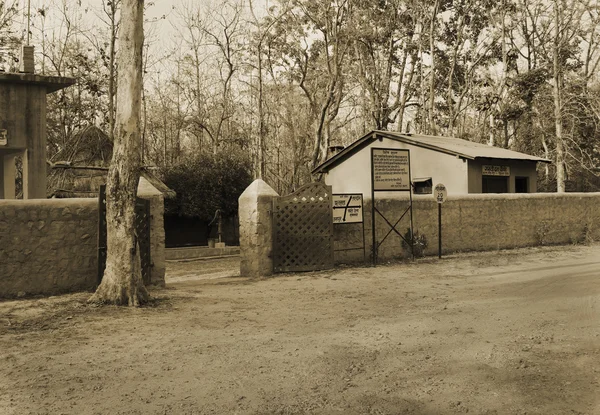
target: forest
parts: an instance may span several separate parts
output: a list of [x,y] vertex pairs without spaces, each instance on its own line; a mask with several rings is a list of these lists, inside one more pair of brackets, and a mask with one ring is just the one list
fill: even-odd
[[[169,3],[146,1],[142,114],[142,164],[156,167],[165,176],[206,159],[223,160],[224,155],[247,169],[247,177],[262,178],[282,195],[315,178],[310,172],[327,158],[330,146],[345,146],[374,129],[457,137],[549,158],[554,163],[540,167],[539,188],[544,191],[600,191],[600,6],[597,0],[224,0],[180,1]],[[51,0],[32,4],[28,26],[26,6],[20,0],[0,0],[0,70],[16,71],[20,46],[27,42],[35,46],[36,73],[76,78],[76,85],[48,96],[48,158],[55,163],[65,149],[78,147],[77,133],[92,124],[111,134],[115,124],[117,68],[115,62],[120,23],[120,0]]]

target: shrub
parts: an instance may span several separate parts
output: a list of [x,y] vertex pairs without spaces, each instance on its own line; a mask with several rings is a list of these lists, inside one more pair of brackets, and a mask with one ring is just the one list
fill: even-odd
[[165,214],[170,215],[176,215],[209,221],[213,219],[216,210],[220,209],[223,217],[230,217],[237,214],[239,196],[252,181],[251,164],[248,155],[233,152],[223,152],[216,154],[201,154],[188,157],[177,164],[167,168],[163,173],[165,183],[178,194],[176,198],[165,202]]
[[411,238],[413,244],[414,254],[415,258],[424,256],[424,252],[428,245],[427,239],[425,235],[420,235],[417,230],[413,236],[409,227],[407,230],[404,235],[402,242],[403,249],[410,254],[411,247],[410,244]]

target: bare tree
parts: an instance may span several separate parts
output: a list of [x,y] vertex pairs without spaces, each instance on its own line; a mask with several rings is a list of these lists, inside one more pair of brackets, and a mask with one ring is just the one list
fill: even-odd
[[117,100],[119,104],[116,110],[113,158],[109,169],[107,187],[107,258],[103,281],[89,301],[121,305],[138,306],[147,301],[149,296],[142,282],[140,252],[134,225],[135,219],[135,201],[140,174],[141,153],[140,148],[140,119],[142,80],[143,18],[144,0],[123,0],[121,8],[122,19],[118,44],[117,64],[119,69],[117,81]]

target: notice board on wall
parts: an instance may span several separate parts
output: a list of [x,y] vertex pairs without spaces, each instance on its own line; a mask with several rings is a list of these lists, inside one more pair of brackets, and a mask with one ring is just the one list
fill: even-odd
[[410,174],[409,150],[397,149],[387,149],[373,148],[372,153],[373,191],[411,191]]

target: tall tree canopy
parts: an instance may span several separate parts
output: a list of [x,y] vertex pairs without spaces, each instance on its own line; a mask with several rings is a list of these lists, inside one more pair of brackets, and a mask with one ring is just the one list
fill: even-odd
[[[182,162],[185,153],[215,155],[224,152],[246,152],[252,158],[254,176],[263,178],[283,194],[311,179],[311,170],[329,156],[330,145],[346,145],[373,128],[453,136],[543,156],[555,162],[541,172],[541,188],[548,190],[598,190],[600,122],[598,68],[600,64],[600,10],[596,2],[588,0],[332,0],[222,0],[170,2],[165,14],[146,21],[146,41],[143,48],[142,155],[144,163],[158,166],[166,171]],[[114,123],[117,68],[114,61],[121,29],[121,1],[98,2],[51,0],[32,12],[31,44],[36,45],[37,63],[40,72],[77,77],[78,85],[49,97],[49,157],[72,143],[78,129],[91,122],[111,132]],[[0,39],[7,53],[1,54],[0,65],[14,67],[18,44],[25,39],[17,1],[0,1]],[[166,7],[149,1],[147,11]],[[159,22],[168,35],[158,32]]]

